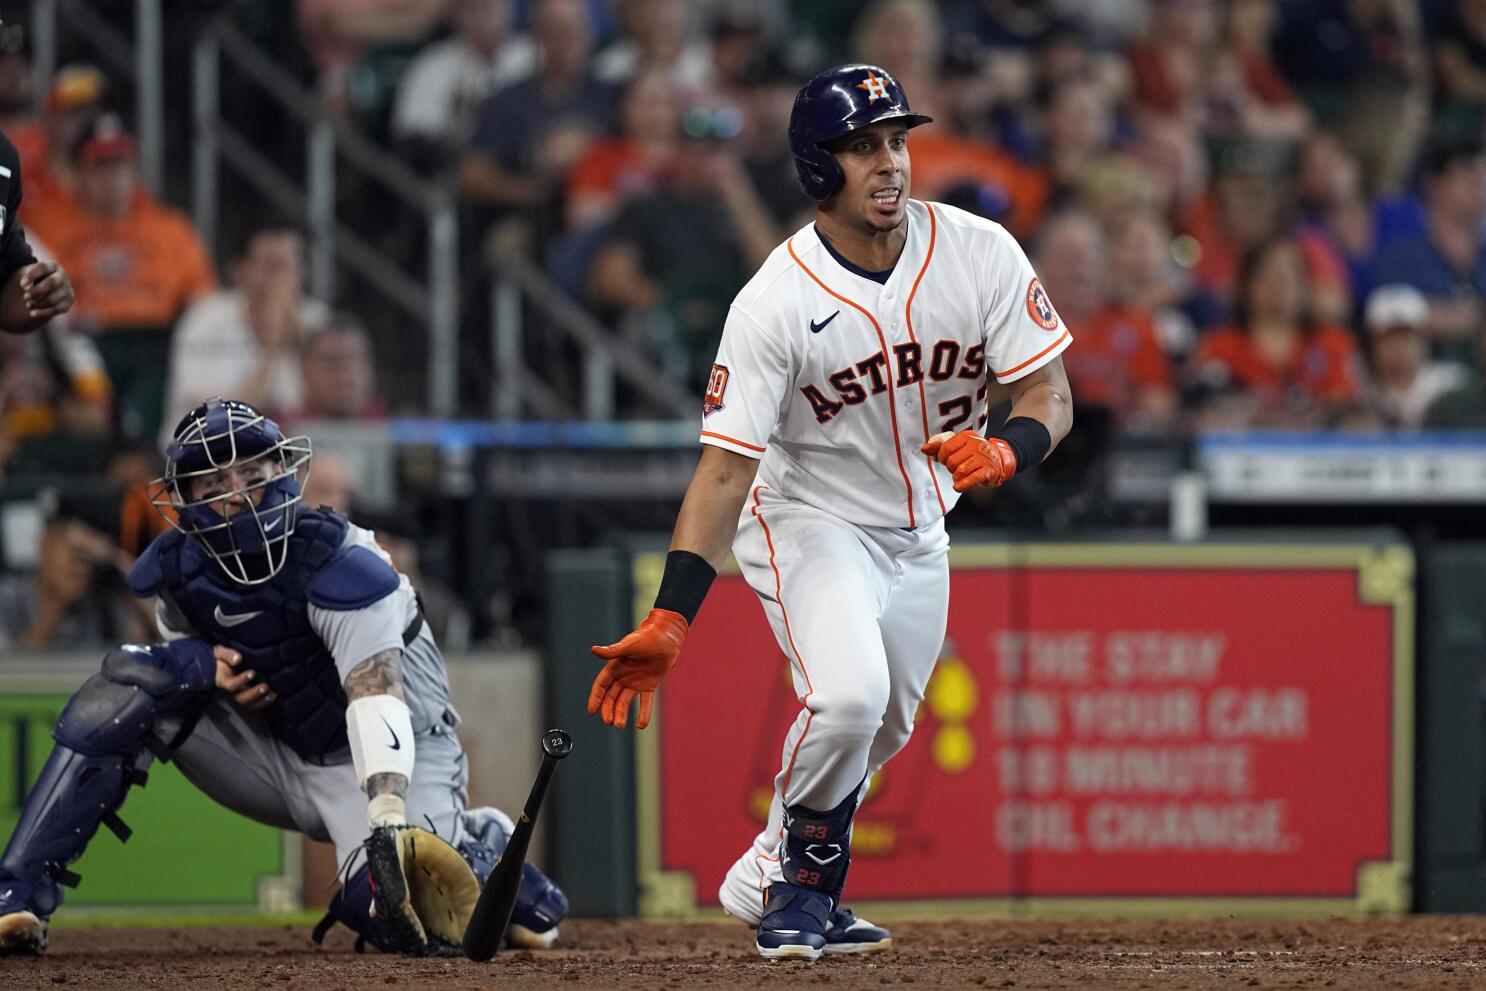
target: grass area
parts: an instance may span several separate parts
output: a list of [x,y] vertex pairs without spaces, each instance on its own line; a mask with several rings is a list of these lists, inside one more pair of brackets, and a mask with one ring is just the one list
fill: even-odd
[[60,911],[50,924],[53,929],[126,928],[170,929],[225,926],[258,927],[278,927],[283,926],[311,928],[322,918],[324,911],[319,909],[277,914],[246,913],[241,911],[211,910],[164,912],[153,910],[118,910],[80,908]]

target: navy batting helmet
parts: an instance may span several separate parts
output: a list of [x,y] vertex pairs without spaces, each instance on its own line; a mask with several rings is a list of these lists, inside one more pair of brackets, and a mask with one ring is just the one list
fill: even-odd
[[834,155],[822,146],[835,138],[882,121],[900,120],[909,128],[930,122],[932,117],[911,112],[903,89],[892,75],[880,67],[864,64],[853,64],[831,68],[812,78],[799,92],[793,105],[789,129],[789,140],[800,185],[807,195],[817,200],[826,200],[840,188],[845,177]]

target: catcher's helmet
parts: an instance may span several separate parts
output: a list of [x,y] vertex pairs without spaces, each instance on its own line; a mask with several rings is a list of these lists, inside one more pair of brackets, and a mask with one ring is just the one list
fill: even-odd
[[[192,410],[178,424],[167,447],[165,475],[150,484],[150,501],[175,529],[194,538],[221,567],[228,577],[241,584],[254,585],[270,580],[286,563],[289,539],[296,527],[303,477],[307,475],[311,453],[308,437],[285,437],[275,422],[246,402],[213,398]],[[264,478],[199,499],[192,496],[192,482],[228,467],[263,458],[267,469]]]
[[885,120],[900,120],[909,128],[930,122],[932,117],[911,112],[903,89],[892,75],[880,67],[864,64],[853,64],[831,68],[812,78],[799,92],[793,105],[789,128],[789,141],[801,187],[807,195],[817,200],[826,200],[839,189],[844,180],[844,175],[833,154],[821,146],[832,139]]

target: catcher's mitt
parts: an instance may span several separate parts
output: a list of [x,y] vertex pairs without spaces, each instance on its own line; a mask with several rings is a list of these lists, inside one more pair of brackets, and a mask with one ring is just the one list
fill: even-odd
[[459,954],[462,937],[480,893],[480,885],[471,868],[454,847],[436,835],[422,828],[405,826],[377,827],[364,844],[374,898],[374,912],[381,931],[383,948],[411,956]]

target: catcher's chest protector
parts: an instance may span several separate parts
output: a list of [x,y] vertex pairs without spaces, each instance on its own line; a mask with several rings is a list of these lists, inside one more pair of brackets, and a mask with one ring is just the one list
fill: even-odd
[[271,581],[257,586],[240,585],[223,576],[195,541],[172,531],[161,536],[142,555],[131,580],[138,593],[148,564],[158,563],[158,593],[169,598],[197,631],[213,643],[229,646],[243,655],[242,670],[253,669],[279,698],[265,713],[276,736],[305,758],[319,757],[347,747],[345,712],[347,703],[333,657],[309,623],[307,588],[314,575],[340,553],[348,522],[341,514],[302,510],[289,547],[286,565]]

